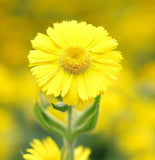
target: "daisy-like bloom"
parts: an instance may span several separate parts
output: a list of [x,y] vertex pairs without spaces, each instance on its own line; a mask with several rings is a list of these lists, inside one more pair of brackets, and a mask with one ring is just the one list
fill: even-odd
[[39,33],[32,42],[33,48],[36,50],[31,50],[28,57],[30,65],[32,68],[31,70],[43,92],[46,92],[46,95],[53,95],[57,98],[60,94],[66,104],[71,105],[76,105],[88,102],[94,98],[101,93],[103,93],[106,91],[107,87],[111,86],[113,79],[116,79],[118,73],[122,66],[119,63],[122,58],[120,51],[112,51],[117,47],[118,43],[112,37],[108,36],[108,32],[102,27],[96,27],[92,25],[85,22],[69,21],[64,21],[61,23],[54,23],[53,28],[49,27],[47,30],[47,35]]
[[[46,138],[41,141],[37,139],[35,139],[29,144],[33,147],[26,150],[28,151],[26,152],[30,152],[23,155],[24,160],[61,160],[61,152],[56,143],[49,137]],[[89,156],[91,152],[92,151],[88,148],[84,148],[83,146],[78,146],[74,151],[75,156],[75,160],[88,160]]]

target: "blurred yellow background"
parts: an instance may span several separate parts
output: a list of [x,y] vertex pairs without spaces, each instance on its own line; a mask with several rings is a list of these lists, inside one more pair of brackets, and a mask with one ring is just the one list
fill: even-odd
[[85,21],[96,26],[103,26],[107,29],[111,36],[117,39],[119,43],[118,49],[122,52],[124,58],[123,63],[123,69],[118,80],[113,86],[102,98],[100,106],[100,112],[99,121],[95,131],[91,135],[81,136],[78,140],[78,144],[82,144],[92,149],[91,160],[155,160],[155,43],[155,0],[48,0],[44,1],[40,0],[0,0],[0,92],[0,160],[17,160],[22,159],[22,152],[24,152],[32,138],[42,138],[48,135],[52,136],[59,145],[63,142],[56,136],[44,131],[36,122],[33,110],[37,95],[38,89],[29,70],[27,58],[28,53],[31,48],[30,40],[39,32],[45,33],[48,26],[52,26],[53,22],[60,22],[63,20],[70,20],[75,19],[79,21]]

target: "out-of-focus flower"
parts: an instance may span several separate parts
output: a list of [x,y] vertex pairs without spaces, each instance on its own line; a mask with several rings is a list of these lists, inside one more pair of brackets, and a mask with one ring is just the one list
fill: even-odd
[[126,107],[128,104],[128,100],[131,98],[131,94],[133,97],[133,85],[134,79],[131,71],[129,70],[123,70],[120,75],[118,80],[115,85],[104,94],[101,97],[99,110],[99,116],[97,125],[94,131],[95,131],[95,133],[99,132],[104,134],[106,137],[111,135],[112,131],[113,128],[111,126],[116,119],[120,117],[123,112],[125,112]]
[[149,132],[153,132],[154,131],[155,123],[155,101],[150,101],[152,100],[147,101],[144,99],[145,100],[140,99],[140,100],[135,101],[132,108],[132,113],[136,120],[136,124],[135,125],[139,126],[137,127],[146,128],[144,129],[151,131]]
[[0,149],[0,159],[7,160],[11,158],[11,160],[16,153],[17,151],[17,144],[18,146],[21,140],[21,137],[18,126],[16,122],[13,118],[8,112],[3,109],[0,108],[0,144],[1,142]]
[[150,82],[155,92],[155,71],[154,73],[155,67],[155,61],[151,61],[153,62],[148,63],[144,66],[142,67],[140,75],[138,80],[141,82],[145,82],[146,84],[150,84]]
[[131,159],[130,157],[130,160],[154,160],[155,158],[155,154],[154,153],[146,152],[147,153],[143,153],[139,155],[135,156],[134,155]]
[[36,78],[39,85],[42,89],[43,92],[46,92],[46,95],[53,95],[56,97],[60,95],[62,96],[65,103],[71,105],[76,105],[90,100],[97,96],[97,95],[106,91],[107,87],[111,86],[113,80],[116,78],[121,66],[118,62],[122,59],[121,53],[117,51],[111,51],[117,47],[117,42],[109,36],[106,30],[102,27],[95,27],[89,24],[89,25],[84,22],[78,23],[75,21],[64,21],[61,23],[55,23],[53,28],[49,27],[47,31],[48,36],[43,34],[39,34],[32,42],[33,47],[37,50],[31,50],[29,56],[28,56],[31,68],[33,67],[31,70]]
[[3,65],[0,65],[0,102],[4,104],[10,104],[14,101],[15,97],[15,91],[14,82],[12,80],[12,75],[8,68]]
[[16,93],[16,99],[18,107],[20,107],[31,106],[29,107],[30,110],[30,107],[33,108],[33,107],[36,102],[37,96],[36,96],[39,91],[39,89],[38,89],[36,84],[35,84],[34,80],[29,72],[25,71],[25,72],[18,74],[14,75],[13,79],[16,90],[15,95]]
[[[123,44],[126,46],[130,43],[130,48],[127,49],[133,52],[130,53],[132,53],[136,50],[136,46],[138,50],[139,49],[145,46],[145,47],[149,45],[149,46],[153,45],[150,43],[154,38],[155,33],[153,28],[155,27],[154,17],[155,11],[154,13],[154,8],[152,4],[147,2],[145,3],[138,4],[136,5],[141,5],[141,7],[133,6],[133,10],[130,11],[132,12],[127,12],[121,20],[118,27],[119,27],[117,31],[118,32],[121,34],[119,35]],[[148,11],[144,13],[144,10]],[[144,46],[141,45],[143,44]],[[138,36],[138,40],[137,38]]]
[[[34,106],[36,102],[37,98],[37,94],[39,93],[39,90],[37,86],[34,81],[34,80],[32,76],[28,71],[24,71],[23,73],[17,74],[13,76],[12,81],[14,82],[15,92],[15,97],[14,104],[16,105],[12,106],[18,110],[22,111],[24,114],[25,120],[26,118],[27,125],[32,126],[33,126],[35,117],[34,114]],[[10,107],[12,107],[11,105]]]
[[8,0],[6,1],[0,1],[0,5],[2,10],[6,10],[10,11],[11,10],[16,6],[18,5],[18,2],[15,0]]
[[138,128],[138,126],[132,127],[131,123],[130,125],[127,126],[131,129],[126,130],[128,131],[123,133],[118,136],[117,137],[116,141],[116,145],[121,153],[122,153],[129,156],[136,155],[136,154],[148,152],[153,150],[154,143],[153,141],[153,137],[154,137],[153,133],[148,130],[147,130],[144,128]]
[[5,105],[5,107],[10,109],[12,110],[16,109],[17,110],[23,111],[25,117],[31,126],[33,124],[32,121],[32,119],[34,123],[34,116],[33,112],[34,106],[36,102],[36,95],[38,91],[37,84],[36,86],[34,82],[33,84],[33,79],[30,73],[25,71],[19,74],[19,72],[17,73],[14,72],[7,67],[3,65],[0,65],[0,103],[4,105]]
[[102,133],[105,135],[103,136],[109,137],[111,134],[112,130],[111,125],[113,122],[113,120],[120,116],[120,114],[123,110],[123,109],[125,102],[123,95],[119,93],[112,91],[108,91],[108,92],[101,96],[99,112],[98,122],[96,127],[94,131],[96,133]]
[[3,65],[0,65],[0,102],[4,104],[13,104],[11,105],[18,107],[19,105],[22,109],[22,106],[30,105],[32,106],[35,104],[36,98],[37,87],[33,81],[33,79],[30,73],[25,71],[19,74],[12,71],[7,67]]
[[[42,1],[40,0],[35,0],[30,2],[31,6],[30,4],[31,11],[32,9],[34,13],[38,15],[40,15],[41,12],[43,17],[44,14],[46,14],[50,12],[57,14],[58,13],[60,14],[61,12],[62,15],[67,14],[72,15],[78,12],[78,9],[81,7],[76,5],[76,8],[75,5],[75,1],[73,2],[69,0],[64,1],[60,0],[47,0],[47,3],[42,3]],[[76,2],[79,4],[80,4],[80,1]],[[36,4],[38,4],[38,7],[36,7]],[[55,7],[55,6],[59,6],[60,7]],[[58,17],[57,18],[58,20]]]
[[[60,160],[61,158],[61,152],[56,143],[49,137],[46,138],[41,141],[37,139],[35,139],[29,144],[33,147],[28,149],[27,148],[27,152],[30,152],[25,154],[24,153],[23,158],[26,160],[45,160],[49,159],[52,160],[52,159],[56,160]],[[83,146],[78,146],[74,151],[75,156],[75,160],[88,160],[89,156],[91,152],[92,151],[88,148],[84,148]]]
[[27,50],[27,46],[25,44],[20,41],[22,40],[15,40],[15,39],[11,41],[7,41],[6,44],[5,42],[1,48],[1,53],[0,57],[2,62],[6,65],[11,67],[15,67],[22,66],[27,62],[26,56]]

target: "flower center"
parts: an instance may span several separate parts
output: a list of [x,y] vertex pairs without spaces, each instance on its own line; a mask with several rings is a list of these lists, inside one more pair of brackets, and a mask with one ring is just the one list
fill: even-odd
[[79,74],[85,71],[90,66],[91,62],[91,58],[90,53],[83,48],[78,46],[72,46],[70,47],[69,47],[63,50],[64,51],[60,54],[59,61],[59,62],[62,68],[66,71],[70,73],[77,74]]

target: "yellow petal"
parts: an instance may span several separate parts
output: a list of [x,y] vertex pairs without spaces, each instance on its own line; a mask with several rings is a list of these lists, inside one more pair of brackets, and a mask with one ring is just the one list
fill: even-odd
[[96,44],[92,47],[89,48],[89,51],[96,52],[107,52],[112,50],[116,48],[118,44],[116,40],[111,38],[112,37],[107,37],[105,38],[101,41]]
[[114,79],[116,79],[117,74],[118,76],[119,70],[114,68],[115,67],[108,67],[105,65],[98,64],[94,64],[92,63],[91,67],[92,71],[96,73],[96,77],[97,77],[99,78],[95,80],[100,80],[100,83],[101,81],[103,85],[102,84],[102,88],[104,86],[105,87],[101,89],[103,90],[101,91],[105,91],[107,87],[110,87],[111,86]]
[[73,74],[70,74],[66,72],[64,72],[64,78],[62,84],[63,82],[63,85],[61,95],[63,98],[65,96],[70,88],[73,76]]
[[63,37],[65,36],[61,34],[63,33],[59,32],[58,28],[57,30],[50,27],[47,29],[47,34],[49,35],[52,40],[53,38],[53,41],[56,41],[54,42],[62,48],[65,48],[68,44],[67,40]]
[[80,160],[88,160],[91,153],[91,150],[89,148],[85,148],[82,154],[81,155]]
[[90,24],[86,26],[85,26],[81,32],[81,37],[80,44],[85,47],[87,47],[92,41],[96,33],[95,30],[96,32],[96,28]]
[[49,137],[45,138],[47,139],[43,139],[43,143],[45,148],[45,151],[49,149],[51,156],[53,155],[54,158],[55,154],[59,160],[61,154],[58,146],[54,141],[54,140]]
[[32,68],[31,69],[32,73],[36,78],[40,78],[47,75],[49,73],[53,71],[57,68],[57,65],[55,64],[47,64],[45,65],[36,66]]
[[57,71],[57,69],[56,65],[43,65],[41,66],[36,66],[31,69],[32,73],[37,79],[37,81],[40,87],[42,87],[50,81],[55,75]]
[[[57,35],[59,34],[59,37],[60,35],[62,39],[62,36],[68,46],[69,43],[69,45],[74,44],[79,44],[80,40],[81,40],[81,36],[83,36],[83,29],[87,26],[85,22],[83,22],[77,23],[77,21],[73,21],[67,22],[68,21],[63,21],[61,24],[57,23],[54,24],[54,28]],[[64,45],[63,43],[63,47],[65,47]]]
[[93,59],[97,59],[95,60],[102,59],[109,59],[113,60],[117,62],[120,62],[123,58],[121,54],[121,52],[117,51],[109,51],[111,52],[108,52],[104,53],[106,52],[102,53],[101,52],[99,53],[95,53],[91,55]]
[[58,56],[56,55],[49,54],[44,52],[40,50],[31,50],[28,56],[29,62],[30,62],[30,66],[38,65],[42,64],[55,62],[57,60]]
[[96,28],[95,27],[94,35],[91,40],[91,43],[88,44],[87,48],[89,48],[89,49],[93,47],[104,39],[108,36],[108,32],[101,26],[100,26]]
[[38,159],[38,157],[33,156],[35,155],[28,154],[24,154],[23,156],[24,160],[41,160],[40,158]]
[[88,160],[91,153],[91,150],[88,148],[84,148],[83,146],[79,146],[75,148],[74,152],[75,156],[75,160]]
[[95,77],[91,77],[94,79],[94,83],[95,82],[97,87],[99,88],[98,93],[99,95],[101,92],[105,92],[107,88],[107,87],[111,81],[109,82],[110,77],[109,79],[105,76],[107,75],[102,74],[104,73],[99,71],[101,70],[98,70],[90,68],[90,70],[91,74]]
[[61,50],[61,48],[57,45],[55,43],[51,38],[43,34],[39,33],[38,34],[35,38],[35,39],[31,41],[34,48],[37,49],[38,49],[50,54],[55,54],[56,56],[58,52],[59,53]]
[[107,66],[105,65],[116,68],[120,70],[122,68],[120,64],[115,61],[111,59],[107,59],[103,58],[105,59],[93,59],[93,61],[102,65],[103,65]]
[[80,145],[81,146],[76,147],[74,151],[75,157],[76,158],[78,158],[81,154],[84,148],[84,147]]
[[[57,72],[57,69],[53,70],[41,78],[39,78],[37,81],[40,87],[43,87],[43,92],[45,91],[44,88],[46,87],[46,83],[48,85],[49,82],[53,79]],[[44,87],[43,86],[44,86]]]
[[[54,77],[56,76],[57,70],[56,68],[56,70],[51,73],[50,72],[47,76],[40,78],[42,79],[38,79],[38,81],[37,81],[42,88],[42,92],[46,92],[48,90],[49,86],[49,84]],[[51,95],[52,95],[52,94],[51,93]]]
[[94,72],[90,72],[93,70],[89,69],[87,70],[82,74],[84,74],[84,78],[86,82],[86,86],[87,92],[89,98],[96,97],[99,93],[100,88],[99,87],[95,80],[96,80],[95,76],[96,75],[92,73]]
[[88,96],[87,92],[86,87],[84,76],[83,74],[79,75],[77,77],[77,82],[78,94],[79,96],[83,101],[88,100]]
[[41,141],[37,139],[34,139],[32,143],[31,141],[31,146],[34,148],[28,149],[27,148],[27,152],[31,153],[29,154],[24,154],[23,157],[25,160],[40,160],[49,159],[60,160],[61,156],[60,150],[59,149],[56,143],[49,137],[45,138],[47,139],[44,139]]
[[37,139],[33,139],[33,142],[29,144],[34,148],[35,147],[42,147],[43,146],[41,142],[39,142],[41,141]]
[[87,25],[82,33],[82,39],[83,37],[82,42],[82,43],[85,47],[89,49],[90,48],[94,46],[96,44],[105,38],[108,34],[106,30],[104,30],[104,28],[100,26],[101,27],[97,27],[97,28],[89,24],[90,25]]
[[79,100],[78,94],[77,91],[77,75],[74,75],[72,79],[71,85],[69,90],[65,96],[63,98],[64,102],[69,105],[77,105]]
[[61,69],[60,68],[57,72],[57,73],[53,79],[48,83],[48,89],[46,93],[46,95],[52,95],[52,94],[56,97],[60,95],[62,88],[62,84],[64,75],[64,71]]

